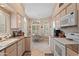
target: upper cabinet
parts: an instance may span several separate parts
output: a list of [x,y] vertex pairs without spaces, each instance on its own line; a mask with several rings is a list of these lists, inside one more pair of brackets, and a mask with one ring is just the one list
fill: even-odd
[[55,22],[56,28],[60,28],[60,14],[58,14],[55,18]]
[[66,15],[66,10],[65,9],[61,11],[63,12],[60,12],[60,17],[62,17]]
[[21,16],[17,14],[12,14],[11,17],[11,26],[12,30],[14,28],[18,29],[16,28],[20,28],[21,24]]
[[[11,25],[11,29],[12,28],[21,28],[21,18],[25,16],[23,15],[25,15],[23,6],[19,3],[11,3],[13,4],[7,3],[8,4],[4,3],[2,4],[0,4],[1,9],[5,9],[4,10],[9,12],[7,13],[10,13],[11,20],[10,18],[11,22],[10,23],[12,24],[8,24]],[[7,19],[9,19],[8,17]],[[6,22],[8,22],[7,20]],[[7,28],[7,30],[8,30],[8,29]],[[10,26],[9,26],[9,27],[10,27]]]
[[[76,11],[78,9],[78,4],[75,3],[69,3],[69,4],[66,4],[66,3],[60,3],[56,5],[55,11],[54,14],[56,15],[54,17],[55,17],[56,27],[58,27],[58,28],[61,27],[61,24],[65,24],[67,25],[70,26],[70,25],[77,25],[77,22],[76,22],[77,20],[76,19],[77,19],[77,16],[76,16]],[[75,14],[72,14],[73,11]],[[70,19],[72,19],[72,21]],[[69,23],[69,25],[67,23]],[[70,24],[71,22],[72,24]],[[71,15],[70,15],[71,14]],[[76,21],[75,20],[76,20]],[[64,26],[63,27],[64,27]]]
[[6,4],[10,7],[8,8],[13,10],[11,10],[14,14],[14,12],[17,13],[18,13],[23,16],[26,15],[24,13],[24,9],[22,5],[23,4],[17,3],[8,3]]
[[77,3],[77,10],[79,10],[79,3]]
[[59,13],[69,5],[69,3],[62,3],[64,4],[60,3],[58,4],[56,4],[56,6],[54,10],[54,16],[55,16]]
[[16,14],[12,14],[11,17],[11,28],[17,28],[17,25]]
[[67,14],[73,11],[77,10],[76,7],[76,3],[72,3],[74,4],[70,4],[67,8]]

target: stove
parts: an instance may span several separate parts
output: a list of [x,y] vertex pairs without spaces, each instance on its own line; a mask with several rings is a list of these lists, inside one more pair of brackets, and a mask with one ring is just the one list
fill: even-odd
[[67,33],[66,36],[66,38],[73,40],[79,43],[79,33]]

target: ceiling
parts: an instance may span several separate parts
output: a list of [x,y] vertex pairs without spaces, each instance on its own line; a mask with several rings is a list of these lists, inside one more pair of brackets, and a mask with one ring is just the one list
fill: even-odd
[[22,5],[24,6],[26,15],[31,18],[36,18],[36,19],[40,18],[49,17],[52,15],[55,5],[54,3],[26,3]]

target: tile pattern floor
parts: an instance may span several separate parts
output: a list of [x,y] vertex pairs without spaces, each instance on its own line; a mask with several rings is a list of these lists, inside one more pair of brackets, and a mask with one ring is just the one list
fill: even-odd
[[32,41],[31,48],[31,52],[25,52],[24,56],[53,56],[53,55],[50,50],[50,46],[49,46],[48,42],[45,41],[37,42]]

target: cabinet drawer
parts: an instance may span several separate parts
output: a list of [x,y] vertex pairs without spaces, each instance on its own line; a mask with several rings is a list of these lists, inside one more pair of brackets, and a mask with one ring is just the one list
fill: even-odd
[[17,49],[17,47],[16,43],[11,46],[7,48],[6,49],[6,53],[10,53],[15,50]]
[[68,48],[67,49],[67,56],[77,56],[78,54],[74,51]]

